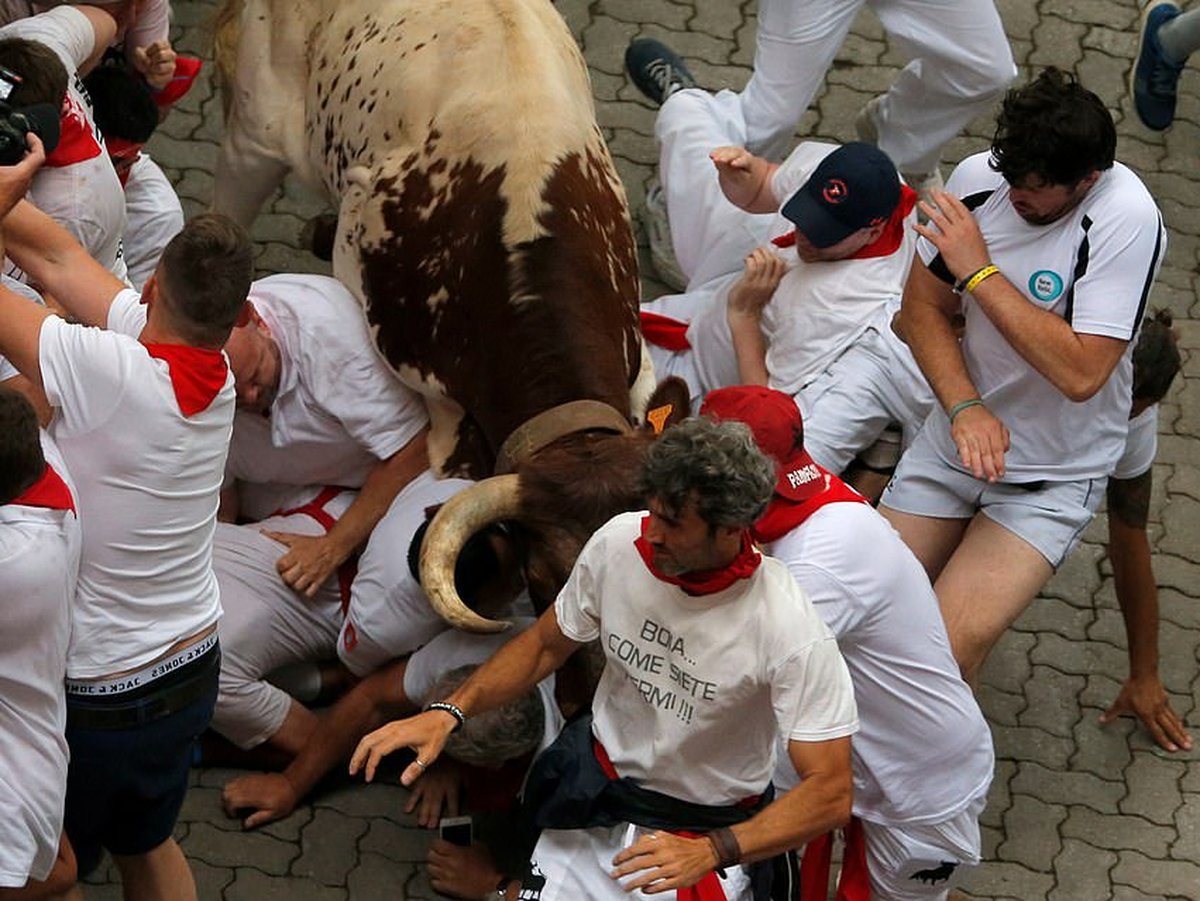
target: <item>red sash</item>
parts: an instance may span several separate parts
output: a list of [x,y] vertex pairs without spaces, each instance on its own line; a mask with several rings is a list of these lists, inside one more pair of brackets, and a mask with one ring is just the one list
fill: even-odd
[[[691,887],[676,889],[677,901],[726,901],[727,897],[724,892],[719,879],[715,871],[710,871]],[[593,750],[603,772],[612,781],[620,778],[605,749],[599,742],[593,738]],[[670,834],[692,839],[701,838],[702,834],[681,830],[670,830]],[[753,807],[761,799],[756,796],[739,801],[739,806]]]
[[[891,255],[900,247],[904,236],[904,220],[916,204],[918,197],[915,191],[905,185],[901,185],[901,193],[899,203],[888,220],[880,237],[870,244],[862,248],[846,259],[867,259]],[[796,242],[796,231],[792,231],[772,239],[771,243],[780,248],[793,247]]]
[[761,555],[754,547],[749,534],[743,534],[741,548],[738,554],[728,566],[717,569],[685,573],[677,577],[664,574],[655,567],[653,561],[653,549],[644,537],[648,515],[641,522],[642,534],[634,543],[647,568],[657,579],[677,586],[690,596],[702,596],[716,593],[726,589],[740,579],[749,578],[761,563]]
[[224,386],[229,369],[221,351],[205,349],[173,344],[143,344],[151,357],[164,360],[168,365],[170,378],[179,408],[186,418],[206,409]]
[[[336,523],[336,519],[325,509],[327,504],[347,489],[326,485],[314,499],[303,505],[286,510],[279,510],[271,515],[282,517],[297,514],[307,515],[323,527],[327,534]],[[357,573],[358,554],[354,554],[338,567],[337,574],[342,614],[346,614],[350,600],[351,585]],[[348,649],[352,649],[357,642],[352,625],[347,625],[346,641]]]
[[646,341],[656,346],[673,351],[687,350],[691,348],[687,335],[688,323],[649,311],[641,311],[639,315],[642,334]]
[[9,504],[63,510],[76,511],[73,498],[67,485],[48,462],[41,477],[23,493],[9,502]]
[[202,61],[192,57],[177,56],[173,77],[163,88],[152,92],[155,103],[161,108],[172,105],[184,96],[192,87],[201,69]]
[[[853,816],[844,832],[845,844],[842,867],[838,882],[835,901],[871,901],[870,884],[865,852],[865,839],[861,822]],[[828,886],[831,869],[832,844],[833,832],[828,832],[809,841],[803,851],[800,868],[800,898],[824,899],[828,897]]]
[[788,500],[776,494],[764,514],[751,528],[751,534],[756,541],[765,544],[773,542],[797,527],[819,509],[827,504],[838,502],[869,503],[864,497],[837,477],[813,462],[823,476],[808,483],[809,490],[801,500]]

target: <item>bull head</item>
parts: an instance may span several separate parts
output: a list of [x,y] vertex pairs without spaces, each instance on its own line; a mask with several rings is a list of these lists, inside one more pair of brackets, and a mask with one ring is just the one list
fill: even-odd
[[431,523],[420,556],[420,579],[433,608],[450,626],[473,632],[500,632],[511,624],[488,619],[468,608],[455,589],[454,574],[458,554],[472,534],[492,523],[515,520],[529,534],[531,547],[527,549],[527,576],[535,557],[543,561],[543,590],[531,593],[539,606],[548,606],[562,587],[580,549],[597,528],[618,513],[642,508],[643,501],[636,487],[644,452],[662,430],[688,415],[688,387],[678,379],[668,379],[660,385],[651,398],[646,426],[615,435],[610,421],[595,428],[549,437],[546,445],[530,450],[529,457],[514,462],[518,472],[490,477],[458,494],[442,506]]

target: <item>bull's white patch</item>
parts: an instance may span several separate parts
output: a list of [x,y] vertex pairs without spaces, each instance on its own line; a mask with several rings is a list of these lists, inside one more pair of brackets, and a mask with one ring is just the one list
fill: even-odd
[[1064,281],[1056,272],[1042,269],[1034,272],[1029,278],[1028,287],[1031,294],[1038,300],[1044,303],[1049,303],[1054,301],[1063,293]]

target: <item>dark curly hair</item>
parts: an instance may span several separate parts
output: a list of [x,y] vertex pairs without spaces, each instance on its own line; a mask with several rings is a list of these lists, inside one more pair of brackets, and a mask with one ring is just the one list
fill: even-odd
[[1007,92],[999,114],[991,149],[991,166],[1011,185],[1021,185],[1030,175],[1052,185],[1074,186],[1091,173],[1111,168],[1115,160],[1116,132],[1111,114],[1097,95],[1078,84],[1074,76],[1050,66],[1028,84]]
[[1135,400],[1143,400],[1156,403],[1164,398],[1181,366],[1181,356],[1178,346],[1178,339],[1172,327],[1174,318],[1167,309],[1156,311],[1144,320],[1132,357],[1134,370],[1132,395]]

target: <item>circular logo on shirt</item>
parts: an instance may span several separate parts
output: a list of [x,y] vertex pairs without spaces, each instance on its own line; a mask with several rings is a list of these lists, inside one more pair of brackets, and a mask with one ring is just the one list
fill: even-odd
[[1031,293],[1034,297],[1043,302],[1051,302],[1057,299],[1063,292],[1064,284],[1062,277],[1050,270],[1038,270],[1030,276],[1028,286]]

